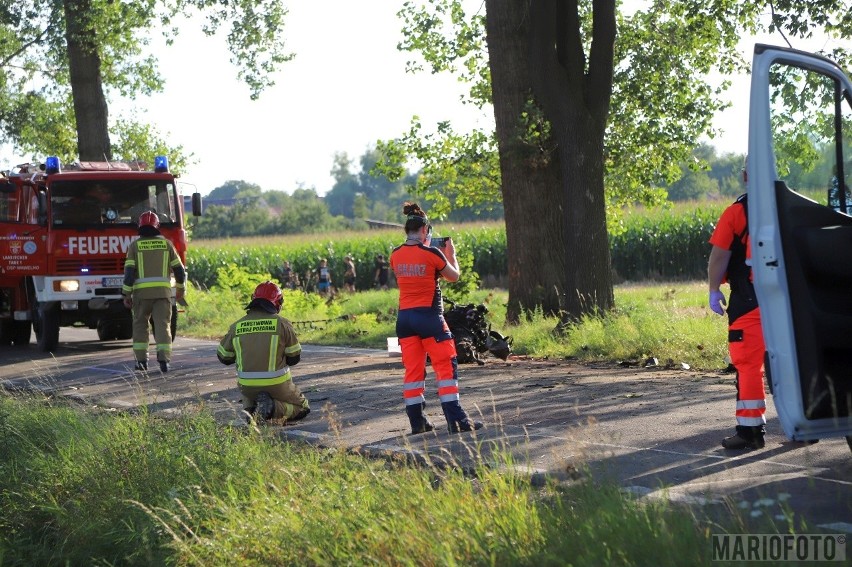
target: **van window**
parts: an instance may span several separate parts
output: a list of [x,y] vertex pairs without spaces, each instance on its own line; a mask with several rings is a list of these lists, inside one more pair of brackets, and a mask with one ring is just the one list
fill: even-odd
[[[818,72],[776,62],[770,73],[770,115],[777,172],[789,188],[812,200],[838,211],[852,215],[852,193],[850,189],[852,169],[852,156],[849,142],[852,138],[852,113],[838,81]],[[845,209],[842,203],[845,193]]]

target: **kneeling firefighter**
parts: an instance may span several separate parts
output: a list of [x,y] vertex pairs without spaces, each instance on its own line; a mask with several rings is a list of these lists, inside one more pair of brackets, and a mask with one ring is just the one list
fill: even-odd
[[253,415],[258,422],[274,419],[290,422],[300,420],[309,414],[310,410],[308,401],[293,382],[290,369],[300,361],[301,347],[292,324],[279,315],[283,302],[282,290],[270,280],[257,286],[247,307],[247,314],[230,326],[227,335],[221,340],[217,353],[219,361],[227,365],[236,363],[238,382],[245,411]]

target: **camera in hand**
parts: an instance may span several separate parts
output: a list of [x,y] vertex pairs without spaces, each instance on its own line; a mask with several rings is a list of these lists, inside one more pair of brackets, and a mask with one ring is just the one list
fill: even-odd
[[434,247],[441,248],[445,248],[446,243],[451,237],[436,237],[432,236],[430,245]]

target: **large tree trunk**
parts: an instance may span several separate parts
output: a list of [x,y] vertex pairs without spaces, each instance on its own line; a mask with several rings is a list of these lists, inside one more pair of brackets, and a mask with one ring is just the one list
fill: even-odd
[[[487,34],[506,224],[509,271],[509,320],[517,320],[523,311],[540,306],[544,312],[569,319],[611,308],[614,303],[605,210],[603,175],[603,139],[611,94],[612,60],[615,26],[613,1],[595,1],[596,13],[600,4],[610,7],[611,20],[605,12],[595,25],[597,52],[594,45],[587,76],[575,1],[535,0],[529,2],[486,0]],[[550,136],[544,140],[528,135],[530,120],[521,120],[522,114],[535,117],[538,112],[550,126]],[[606,55],[605,43],[609,41],[609,66],[599,63]]]
[[108,129],[108,109],[103,89],[101,74],[101,60],[99,55],[94,31],[90,18],[92,9],[90,0],[64,0],[64,10],[66,22],[66,39],[68,51],[69,73],[75,112],[78,138],[78,151],[81,161],[101,161],[112,158]]

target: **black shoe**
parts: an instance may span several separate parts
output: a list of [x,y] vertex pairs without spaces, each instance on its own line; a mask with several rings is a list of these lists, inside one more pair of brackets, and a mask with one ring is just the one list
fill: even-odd
[[411,435],[421,434],[427,432],[433,431],[435,426],[424,417],[420,426],[418,427],[412,427]]
[[136,361],[135,365],[135,369],[138,370],[142,371],[146,371],[148,370],[148,366],[147,361]]
[[293,416],[287,420],[287,423],[294,422],[305,418],[311,412],[310,408],[303,408]]
[[406,412],[410,422],[411,430],[412,435],[420,434],[434,430],[434,426],[423,413],[425,407],[425,403],[406,405]]
[[158,361],[159,363],[160,371],[164,373],[169,372],[170,368],[170,364],[168,362],[164,361]]
[[472,431],[481,429],[484,425],[482,422],[472,421],[457,400],[450,402],[442,402],[442,409],[446,419],[449,433],[457,433],[461,431]]
[[723,448],[731,450],[758,449],[765,447],[765,441],[763,435],[757,435],[749,439],[744,437],[743,437],[738,433],[734,435],[723,439],[722,444]]
[[467,432],[481,429],[485,426],[483,422],[467,420],[460,422],[453,422],[448,425],[448,429],[449,433]]
[[271,397],[267,392],[260,392],[257,396],[255,401],[256,403],[256,409],[254,413],[255,417],[258,422],[263,422],[270,419],[274,412],[274,402]]

